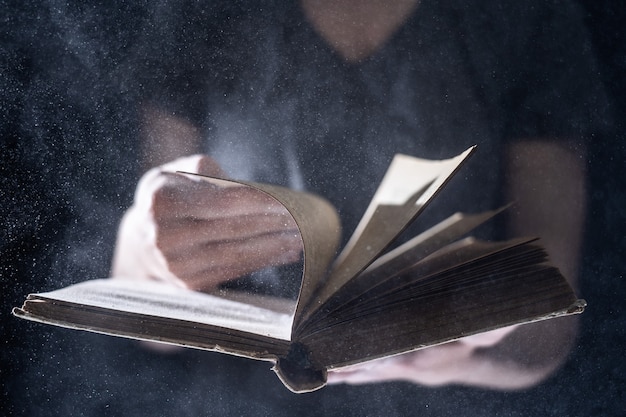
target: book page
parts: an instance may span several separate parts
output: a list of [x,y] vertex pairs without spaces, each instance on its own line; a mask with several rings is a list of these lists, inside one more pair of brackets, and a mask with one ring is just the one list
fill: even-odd
[[300,288],[297,299],[293,300],[295,316],[299,316],[304,305],[308,304],[321,283],[325,278],[330,264],[337,254],[337,250],[341,232],[339,217],[334,207],[326,200],[319,196],[274,185],[221,179],[193,174],[183,173],[187,175],[224,187],[244,186],[253,188],[272,197],[279,202],[292,217],[298,228],[302,239],[303,251],[303,275],[291,277],[299,282]]
[[304,327],[315,325],[316,321],[323,320],[324,316],[345,304],[360,297],[364,293],[392,278],[403,271],[416,265],[429,255],[454,242],[469,232],[492,218],[503,211],[506,207],[477,214],[467,214],[458,212],[418,235],[391,251],[381,256],[356,277],[351,280],[334,294],[315,314],[311,316]]
[[[330,277],[316,296],[315,305],[319,306],[325,302],[351,279],[355,277],[386,249],[389,245],[427,205],[476,148],[472,147],[456,157],[447,160],[435,161],[401,155],[395,156],[356,230],[334,264]],[[304,315],[305,319],[312,314],[315,307],[311,306]]]
[[125,312],[215,326],[288,341],[291,336],[291,326],[293,315],[288,306],[275,299],[270,299],[266,304],[271,307],[261,307],[239,301],[230,300],[223,297],[184,289],[163,283],[148,281],[135,281],[119,278],[92,280],[77,284],[55,291],[37,294],[35,298],[70,303],[86,307],[95,307],[118,312]]
[[428,255],[457,240],[467,233],[478,227],[506,209],[505,207],[498,209],[475,214],[470,214],[458,212],[423,232],[391,251],[378,258],[364,271],[362,275],[390,276],[422,259]]
[[[344,306],[327,317],[326,321],[298,336],[297,340],[316,352],[323,346],[330,346],[321,350],[315,359],[332,367],[339,367],[443,343],[463,337],[511,325],[531,322],[583,312],[585,300],[578,300],[567,282],[557,269],[546,263],[547,253],[532,239],[518,239],[506,242],[482,242],[468,238],[441,250],[411,269],[366,294],[362,298]],[[351,349],[333,349],[333,346],[342,346],[342,341],[350,343]]]
[[[65,327],[80,329],[138,339],[154,340],[212,350],[226,350],[237,355],[251,356],[266,355],[272,358],[287,353],[299,300],[308,300],[325,276],[331,261],[335,256],[340,233],[339,219],[336,210],[321,197],[276,186],[234,181],[185,173],[177,173],[211,185],[208,190],[214,192],[215,203],[209,200],[206,219],[226,219],[237,227],[256,227],[257,219],[264,220],[262,208],[267,204],[268,216],[279,215],[289,233],[298,233],[302,261],[287,265],[263,266],[261,270],[243,274],[206,288],[201,292],[188,289],[179,282],[163,282],[133,279],[133,277],[88,281],[55,291],[29,295],[22,308],[14,308],[14,314],[22,318]],[[225,254],[231,247],[235,257],[245,263],[247,253],[262,254],[264,250],[260,243],[224,238],[213,241],[210,250]],[[260,291],[256,284],[264,284],[262,275],[270,269],[277,269],[286,274],[285,279],[271,282]],[[294,287],[298,287],[288,291],[292,298],[283,296],[286,287]],[[262,223],[259,230],[253,230],[252,235],[265,231]],[[207,280],[211,281],[211,270],[207,270]]]

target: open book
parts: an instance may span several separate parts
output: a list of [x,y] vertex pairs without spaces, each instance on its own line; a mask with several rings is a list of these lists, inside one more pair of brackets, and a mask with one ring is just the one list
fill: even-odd
[[211,293],[196,292],[164,283],[117,278],[88,281],[52,292],[29,295],[22,308],[15,308],[12,314],[26,319],[67,327],[137,339],[154,341],[220,352],[274,362],[274,369],[284,384],[294,392],[308,392],[324,386],[329,370],[426,347],[506,326],[582,312],[585,302],[577,298],[558,270],[548,264],[546,252],[531,237],[502,242],[484,242],[463,236],[499,211],[469,215],[458,213],[392,250],[385,252],[399,235],[436,195],[475,149],[471,148],[450,160],[432,161],[401,155],[396,155],[358,226],[345,248],[336,257],[340,231],[338,216],[334,208],[321,197],[271,185],[240,182],[199,176],[194,178],[222,187],[248,187],[279,202],[298,225],[303,248],[301,275],[299,291],[293,299],[230,289],[221,289]]

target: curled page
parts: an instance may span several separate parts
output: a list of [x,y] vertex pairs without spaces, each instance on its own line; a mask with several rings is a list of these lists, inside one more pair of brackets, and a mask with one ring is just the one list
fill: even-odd
[[[338,290],[372,263],[427,205],[457,171],[465,160],[473,153],[475,145],[454,158],[437,161],[429,160],[398,154],[394,158],[365,213],[348,243],[335,262],[330,276],[317,294],[315,301],[317,305],[321,305],[334,295]],[[304,319],[313,313],[314,307],[310,307],[304,315]]]

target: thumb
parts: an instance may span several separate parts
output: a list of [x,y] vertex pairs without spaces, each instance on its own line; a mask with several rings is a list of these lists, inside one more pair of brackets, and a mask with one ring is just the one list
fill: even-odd
[[180,171],[210,176],[223,176],[224,174],[220,167],[213,159],[206,155],[196,154],[193,155],[181,157],[170,162],[162,165],[156,168],[157,173],[168,172],[174,173],[172,172]]
[[197,169],[196,173],[202,175],[220,177],[225,177],[225,174],[221,168],[215,160],[206,155],[197,155],[198,159],[197,164]]

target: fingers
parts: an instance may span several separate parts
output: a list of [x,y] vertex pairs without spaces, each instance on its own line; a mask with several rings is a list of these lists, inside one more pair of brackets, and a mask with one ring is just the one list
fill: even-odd
[[211,219],[200,219],[192,217],[161,219],[156,220],[160,229],[157,235],[157,246],[167,254],[177,251],[177,248],[184,248],[194,244],[207,245],[213,243],[219,243],[237,241],[274,233],[291,233],[295,235],[299,232],[292,218],[286,214],[267,214],[217,218]]
[[221,283],[267,267],[288,264],[299,260],[303,250],[303,244],[296,223],[288,211],[274,198],[253,188],[220,180],[186,176],[175,171],[192,172],[207,175],[223,176],[219,166],[208,157],[197,155],[179,159],[148,171],[141,179],[135,195],[135,203],[128,213],[121,239],[117,264],[127,266],[115,270],[123,271],[125,275],[136,275],[170,282],[200,290],[211,290]]
[[219,177],[223,178],[225,175],[220,166],[211,158],[205,155],[201,155],[197,163],[197,171],[191,171],[202,175]]
[[495,365],[487,358],[475,354],[478,348],[493,346],[499,343],[518,326],[506,327],[463,338],[458,340],[400,355],[381,359],[330,372],[328,378],[328,383],[341,383],[358,384],[396,380],[406,380],[426,386],[437,386],[453,383],[467,383],[473,385],[485,385],[487,381],[480,378],[481,373],[488,374],[493,370]]
[[337,371],[329,374],[329,383],[338,383],[359,384],[399,380],[409,381],[427,386],[437,386],[452,382],[465,370],[466,364],[470,362],[472,349],[457,342],[452,342],[392,357],[376,360],[369,363]]
[[464,337],[458,341],[464,344],[475,348],[482,347],[488,347],[493,346],[497,344],[509,334],[519,326],[513,325],[514,326],[509,326],[470,336]]
[[153,193],[153,210],[158,221],[166,221],[170,218],[178,218],[188,217],[200,219],[213,219],[221,217],[229,217],[253,215],[262,215],[276,213],[286,213],[286,209],[272,197],[260,191],[250,187],[237,185],[222,186],[206,181],[195,181],[181,175],[171,174],[161,174],[162,183]]
[[[156,245],[165,258],[169,270],[191,288],[198,290],[209,290],[224,282],[270,266],[282,265],[298,261],[303,250],[303,244],[296,223],[288,211],[274,198],[256,189],[219,180],[199,179],[182,175],[162,172],[158,175],[162,182],[153,193],[151,211],[156,227]],[[197,173],[211,175],[221,174],[219,168],[211,159],[200,157],[192,162],[197,165]]]
[[222,173],[221,169],[217,163],[207,156],[205,155],[196,154],[196,155],[187,156],[176,159],[168,163],[159,166],[152,169],[161,172],[167,172],[174,173],[178,171],[194,173],[199,173],[203,175],[212,175]]
[[341,383],[356,384],[376,383],[395,380],[403,380],[409,370],[402,359],[399,359],[402,355],[386,358],[378,359],[370,362],[364,363],[333,371],[328,373],[327,380],[328,384],[337,384]]
[[207,245],[197,245],[184,252],[166,254],[170,270],[186,283],[191,288],[197,290],[210,290],[227,281],[267,267],[287,264],[299,261],[302,251],[302,243],[298,234],[290,233],[274,233],[251,238],[240,241],[223,242]]

